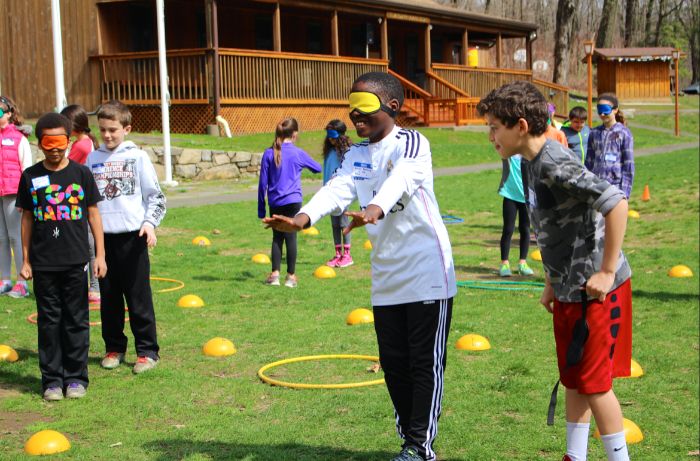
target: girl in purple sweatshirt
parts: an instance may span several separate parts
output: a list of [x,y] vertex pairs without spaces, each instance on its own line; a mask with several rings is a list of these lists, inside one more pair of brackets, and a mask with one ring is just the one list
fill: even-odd
[[[305,167],[314,173],[320,173],[323,168],[304,151],[294,145],[298,135],[298,124],[295,118],[288,118],[281,121],[277,126],[275,132],[275,139],[273,145],[265,151],[262,158],[258,191],[258,218],[265,218],[265,196],[267,195],[270,216],[277,215],[292,217],[300,210],[302,203],[301,172]],[[264,284],[280,286],[280,271],[283,242],[286,246],[287,275],[285,281],[285,286],[292,288],[297,287],[297,278],[295,274],[295,268],[297,252],[296,232],[289,233],[273,230],[273,238],[271,252],[272,270]]]

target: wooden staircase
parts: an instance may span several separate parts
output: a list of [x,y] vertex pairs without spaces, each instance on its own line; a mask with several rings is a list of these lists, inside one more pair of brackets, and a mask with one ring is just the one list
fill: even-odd
[[428,91],[416,85],[396,72],[389,70],[388,72],[400,81],[404,89],[404,104],[397,117],[398,125],[405,127],[440,126],[457,126],[469,124],[478,124],[483,122],[476,112],[476,106],[479,102],[479,98],[472,97],[461,89],[431,72],[426,72]]

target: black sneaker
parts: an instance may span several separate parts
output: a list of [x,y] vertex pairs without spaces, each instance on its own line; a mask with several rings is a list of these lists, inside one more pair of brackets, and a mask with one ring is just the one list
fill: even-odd
[[424,461],[424,459],[413,446],[408,446],[403,448],[399,454],[390,461]]

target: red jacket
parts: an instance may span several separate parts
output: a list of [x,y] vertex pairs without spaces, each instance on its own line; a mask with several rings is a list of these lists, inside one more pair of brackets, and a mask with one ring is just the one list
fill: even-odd
[[14,124],[8,124],[4,129],[0,129],[0,196],[13,195],[17,194],[20,179],[22,171],[22,165],[19,156],[19,147],[24,135],[16,128]]

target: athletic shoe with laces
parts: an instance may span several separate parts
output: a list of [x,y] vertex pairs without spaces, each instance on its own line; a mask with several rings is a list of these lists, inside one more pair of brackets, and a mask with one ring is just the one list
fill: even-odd
[[424,459],[413,446],[408,446],[403,448],[399,454],[390,461],[424,461]]
[[265,281],[265,285],[272,286],[280,286],[279,275],[279,274],[276,275],[270,274]]
[[526,276],[530,276],[534,274],[534,271],[530,268],[526,262],[522,262],[524,263],[519,263],[518,267],[518,271],[520,275]]
[[101,362],[102,368],[109,369],[114,369],[118,367],[122,363],[124,359],[124,354],[116,352],[108,352],[104,357]]
[[350,254],[349,253],[345,253],[338,262],[337,267],[346,267],[350,266],[354,264],[353,260]]
[[285,281],[285,286],[291,288],[296,288],[298,284],[298,280],[296,276],[296,275],[287,274]]
[[69,384],[66,390],[65,398],[71,398],[76,399],[85,397],[86,393],[86,389],[82,384],[73,382]]
[[8,293],[12,290],[12,286],[13,287],[11,283],[3,283],[0,287],[0,295],[3,295]]
[[500,277],[510,277],[512,274],[509,264],[504,263],[500,265],[499,272],[498,272]]
[[9,296],[16,299],[20,298],[24,298],[29,296],[29,291],[25,283],[17,282],[11,290],[6,294]]
[[326,265],[330,267],[337,267],[339,262],[342,258],[342,256],[340,253],[336,253],[335,257],[334,257],[328,261],[327,261]]
[[60,387],[49,387],[44,391],[43,395],[43,399],[47,401],[58,401],[64,398],[62,390]]
[[132,370],[134,374],[139,374],[152,369],[156,367],[159,361],[152,358],[143,356],[138,358]]

